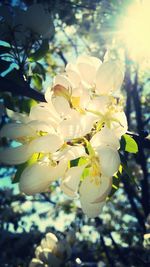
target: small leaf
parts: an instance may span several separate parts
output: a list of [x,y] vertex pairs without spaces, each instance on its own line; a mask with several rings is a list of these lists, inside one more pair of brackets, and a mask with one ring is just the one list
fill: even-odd
[[70,161],[70,168],[73,167],[78,166],[78,163],[80,158],[76,158],[76,159]]
[[17,103],[19,108],[20,108],[20,112],[23,113],[21,112],[29,113],[32,106],[38,105],[37,104],[37,102],[35,100],[31,99],[24,99],[20,102],[22,103]]
[[122,166],[120,164],[119,170],[113,177],[112,188],[110,193],[108,197],[109,198],[111,198],[116,192],[119,188],[119,186],[121,179],[122,170]]
[[35,73],[32,77],[35,87],[39,90],[43,89],[42,88],[42,79],[40,75],[36,74]]
[[81,181],[83,181],[86,177],[90,175],[90,168],[85,168],[83,172],[81,177]]
[[22,164],[21,164],[17,167],[17,171],[16,171],[15,175],[12,180],[12,184],[18,183],[20,179],[22,173],[27,166],[27,162],[26,162]]
[[33,68],[32,70],[33,74],[37,74],[41,75],[44,80],[45,80],[46,76],[46,71],[42,64],[41,64],[37,62],[36,63],[36,64]]
[[121,139],[121,149],[127,152],[132,153],[137,153],[138,151],[138,146],[136,142],[133,138],[134,137],[129,136],[128,134],[124,134]]
[[30,54],[29,60],[30,62],[34,62],[39,60],[43,58],[45,56],[49,49],[49,43],[47,39],[43,40],[43,41],[39,49],[34,52],[35,53]]
[[86,149],[89,155],[94,156],[95,156],[95,152],[91,144],[89,144],[91,143],[87,141],[86,144],[87,142],[86,147]]
[[85,164],[90,160],[86,157],[81,157],[80,159],[79,157],[78,166],[86,165]]

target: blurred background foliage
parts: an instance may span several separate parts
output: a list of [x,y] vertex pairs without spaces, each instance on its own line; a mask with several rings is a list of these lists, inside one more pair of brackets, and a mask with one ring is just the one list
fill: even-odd
[[[149,74],[150,66],[150,49],[146,51],[147,45],[143,49],[142,45],[150,43],[150,37],[147,32],[144,38],[142,34],[137,40],[136,47],[134,45],[137,34],[128,35],[128,40],[125,40],[122,21],[127,15],[128,7],[136,2],[141,2],[145,1],[123,0],[92,0],[64,0],[14,1],[1,0],[0,5],[0,91],[1,95],[0,106],[0,126],[9,121],[6,108],[21,112],[29,112],[31,106],[38,101],[44,101],[43,93],[47,87],[51,86],[53,77],[63,70],[68,61],[73,61],[78,55],[85,53],[99,57],[103,60],[105,52],[109,49],[111,56],[123,59],[125,67],[125,80],[122,88],[125,99],[125,108],[130,131],[135,133],[134,139],[138,142],[139,150],[138,154],[129,156],[125,154],[124,156],[128,163],[131,175],[125,173],[117,185],[119,189],[105,207],[102,214],[97,219],[87,219],[76,202],[71,201],[61,193],[57,183],[50,187],[49,192],[30,197],[20,194],[16,184],[10,184],[16,172],[16,167],[1,166],[0,173],[0,228],[1,232],[0,245],[0,267],[27,267],[34,256],[35,249],[47,232],[52,232],[70,245],[69,255],[64,253],[62,266],[97,266],[101,267],[108,266],[130,266],[141,267],[150,265],[149,245],[148,240],[144,240],[144,234],[150,231],[149,179],[150,162],[148,157],[149,141],[147,137],[149,132],[150,92],[150,78]],[[36,264],[33,266],[55,266],[53,262]],[[9,142],[4,138],[0,141],[0,145],[10,146]],[[68,236],[69,231],[73,232],[74,238],[70,240]],[[144,32],[148,24],[147,20],[143,27]],[[142,29],[135,29],[141,33]]]

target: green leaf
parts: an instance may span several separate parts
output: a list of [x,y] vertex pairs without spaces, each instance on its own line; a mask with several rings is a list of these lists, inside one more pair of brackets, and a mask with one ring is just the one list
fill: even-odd
[[14,184],[19,182],[21,175],[24,170],[28,165],[27,166],[27,162],[26,162],[22,164],[20,164],[17,168],[17,170],[13,179],[12,182]]
[[138,146],[135,140],[130,135],[126,134],[124,134],[121,139],[121,149],[127,152],[132,153],[137,153],[138,151]]
[[75,159],[70,161],[70,167],[81,166],[87,163],[88,161],[89,160],[85,157],[80,157]]
[[78,163],[80,158],[76,158],[76,159],[70,161],[70,168],[73,167],[78,166]]
[[13,185],[15,183],[18,183],[20,179],[22,173],[26,167],[31,165],[37,162],[43,155],[42,153],[34,153],[30,159],[26,162],[22,164],[20,164],[17,168],[16,174],[15,175],[12,181]]
[[42,88],[42,79],[40,75],[36,74],[35,73],[32,77],[35,87],[39,90],[43,89]]
[[86,148],[89,155],[94,156],[95,156],[95,152],[91,144],[89,144],[91,143],[87,141]]
[[81,178],[81,181],[83,181],[86,177],[90,175],[90,168],[85,168],[83,171]]
[[30,54],[29,60],[30,62],[34,62],[39,60],[43,58],[45,56],[49,49],[49,43],[47,39],[43,40],[43,41],[39,49],[34,52],[35,53]]
[[78,166],[81,166],[86,164],[89,160],[87,157],[80,157],[78,162]]
[[33,74],[37,74],[41,75],[44,80],[45,80],[46,76],[46,71],[42,64],[41,64],[37,62],[36,63],[36,64],[33,68],[32,70]]
[[18,103],[17,104],[20,109],[20,113],[21,112],[29,113],[32,106],[38,105],[37,104],[37,102],[35,100],[31,99],[23,99],[21,102],[20,104],[20,102]]
[[119,170],[113,177],[112,188],[110,193],[108,197],[109,198],[111,198],[116,192],[119,188],[120,183],[121,179],[122,170],[122,166],[120,164]]

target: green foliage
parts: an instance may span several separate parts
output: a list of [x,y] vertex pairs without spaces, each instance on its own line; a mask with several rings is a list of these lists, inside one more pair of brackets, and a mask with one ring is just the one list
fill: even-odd
[[46,71],[43,65],[38,62],[36,62],[36,64],[33,68],[32,70],[33,74],[37,74],[42,76],[43,80],[45,80],[46,76]]
[[120,183],[121,181],[122,173],[122,169],[123,171],[121,164],[118,171],[113,177],[112,184],[112,188],[110,193],[108,197],[110,199],[116,192],[119,188]]
[[30,54],[29,60],[30,62],[34,62],[39,60],[43,58],[47,53],[49,49],[49,43],[47,39],[43,40],[43,41],[39,49],[34,52],[35,53]]
[[35,74],[32,76],[33,82],[34,84],[37,89],[40,90],[42,89],[42,79],[40,75],[39,74]]
[[36,105],[37,103],[35,100],[31,99],[23,99],[22,102],[21,100],[19,104],[18,102],[18,106],[20,110],[20,112],[22,112],[29,113],[32,106]]
[[130,135],[126,134],[124,134],[121,139],[121,149],[127,152],[132,153],[137,153],[138,151],[138,146],[135,140]]

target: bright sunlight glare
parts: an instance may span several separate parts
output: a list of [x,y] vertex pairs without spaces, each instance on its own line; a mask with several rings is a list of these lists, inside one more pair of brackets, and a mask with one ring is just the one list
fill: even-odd
[[135,61],[140,62],[144,59],[150,59],[150,0],[145,0],[141,1],[134,1],[134,4],[130,5],[127,11],[126,16],[123,21],[121,25],[121,37],[123,42],[124,42],[128,52],[129,56]]

